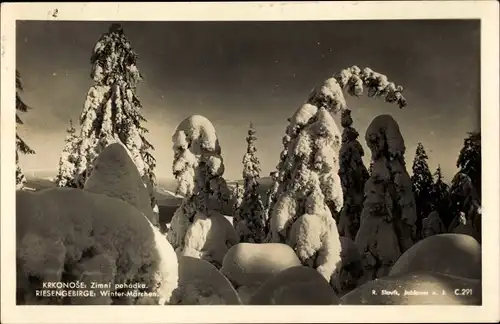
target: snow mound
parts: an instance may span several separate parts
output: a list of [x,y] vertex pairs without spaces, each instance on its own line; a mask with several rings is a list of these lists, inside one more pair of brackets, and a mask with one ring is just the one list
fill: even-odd
[[[186,225],[185,235],[179,236],[184,238],[182,243],[177,250],[178,254],[202,259],[210,262],[219,267],[222,265],[223,259],[229,248],[238,243],[238,237],[231,223],[227,220],[225,216],[215,211],[209,211],[209,215],[198,212],[195,215],[192,223]],[[180,215],[176,212],[172,220],[172,229],[177,222],[179,218],[186,219],[185,215]],[[176,232],[181,233],[181,231]]]
[[366,131],[365,138],[368,146],[372,152],[372,160],[374,155],[378,157],[386,148],[391,156],[403,156],[406,150],[403,138],[400,131],[399,126],[392,116],[388,115],[379,115],[373,119]]
[[301,266],[296,266],[285,270],[279,273],[270,279],[259,288],[251,298],[249,304],[252,305],[335,305],[339,304],[339,300],[325,279],[315,270],[309,267]]
[[[481,305],[481,281],[437,273],[427,272],[416,272],[381,278],[368,282],[345,295],[341,299],[341,305]],[[455,288],[459,291],[467,291],[469,288],[472,294],[458,295],[454,293]],[[392,294],[381,294],[383,290],[390,292]],[[410,293],[405,294],[405,291]]]
[[91,298],[65,298],[64,303],[75,304],[161,304],[168,303],[172,293],[177,287],[177,260],[167,242],[161,238],[144,215],[136,208],[122,200],[78,189],[62,188],[54,188],[36,192],[17,191],[16,196],[16,214],[17,226],[16,231],[18,299],[18,304],[49,304],[58,303],[57,299],[37,297],[34,290],[41,288],[41,283],[51,281],[64,281],[68,278],[79,278],[90,286],[91,281],[110,282],[117,284],[136,282],[146,284],[144,291],[156,293],[161,298],[124,296],[100,298],[98,301]]
[[405,274],[417,271],[429,271],[466,278],[477,279],[481,279],[481,246],[475,239],[467,235],[446,233],[432,236],[418,242],[408,250],[399,258],[390,271],[390,276]]
[[[156,272],[156,282],[162,283],[157,290],[159,297],[159,305],[165,305],[171,301],[173,291],[178,287],[179,277],[177,263],[177,256],[172,246],[164,235],[148,220],[148,222],[154,235],[155,247],[157,252],[160,257],[158,268]],[[148,218],[144,215],[146,219]]]
[[227,278],[223,275],[211,264],[203,260],[186,256],[179,257],[179,288],[175,295],[175,300],[172,304],[183,305],[238,305],[242,303],[237,293]]
[[285,244],[275,243],[265,243],[261,244],[247,243],[239,243],[231,248],[224,257],[220,271],[233,283],[235,287],[245,286],[249,287],[262,285],[266,281],[274,275],[290,267],[301,265],[300,261],[296,255],[294,250]]
[[158,215],[152,209],[151,204],[150,195],[142,180],[139,172],[128,151],[124,145],[120,143],[113,143],[104,148],[97,158],[90,176],[87,180],[84,186],[84,190],[95,193],[103,194],[124,200],[141,211],[155,226],[159,225]]
[[172,138],[174,145],[174,151],[180,148],[184,149],[189,148],[194,155],[210,152],[220,154],[221,151],[214,126],[206,117],[198,115],[193,115],[183,120],[178,126]]
[[480,243],[481,243],[481,237],[479,231],[470,223],[466,224],[461,224],[454,228],[453,231],[454,234],[461,234],[470,236]]

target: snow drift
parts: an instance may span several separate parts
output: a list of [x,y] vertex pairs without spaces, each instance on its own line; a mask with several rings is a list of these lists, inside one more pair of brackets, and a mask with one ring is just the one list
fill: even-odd
[[263,285],[259,288],[251,298],[249,304],[252,305],[339,305],[339,300],[325,279],[315,270],[304,266],[295,266],[287,269],[279,273],[270,279]]
[[228,280],[212,265],[206,261],[182,255],[179,259],[179,288],[174,295],[172,304],[181,305],[238,305],[242,303],[237,293]]
[[155,226],[159,226],[159,217],[153,210],[151,205],[149,188],[145,186],[137,168],[131,157],[130,153],[126,147],[120,143],[114,143],[107,146],[96,159],[91,175],[87,180],[84,186],[84,190],[95,193],[103,194],[124,200],[141,211]]
[[475,239],[467,235],[447,233],[431,236],[416,243],[413,247],[408,250],[399,258],[390,271],[390,276],[409,273],[417,271],[422,271],[439,273],[466,278],[477,279],[481,279],[481,246]]
[[[178,287],[178,270],[177,259],[172,247],[144,215],[136,208],[122,200],[78,189],[62,188],[55,188],[33,193],[21,191],[16,193],[16,237],[17,251],[16,258],[18,294],[17,299],[18,304],[84,304],[88,303],[111,304],[164,304],[169,302],[173,291]],[[156,293],[156,297],[138,297],[126,296],[101,298],[97,301],[90,298],[65,298],[61,300],[50,298],[44,299],[35,295],[35,290],[40,288],[41,282],[56,281],[68,282],[75,280],[85,281],[90,288],[90,281],[117,284],[134,282],[143,283],[148,287],[143,291]]]
[[273,243],[262,243],[258,244],[246,243],[239,243],[231,248],[224,257],[222,267],[220,270],[231,282],[238,292],[244,303],[247,303],[251,294],[274,275],[288,268],[301,265],[300,261],[292,248],[285,244]]

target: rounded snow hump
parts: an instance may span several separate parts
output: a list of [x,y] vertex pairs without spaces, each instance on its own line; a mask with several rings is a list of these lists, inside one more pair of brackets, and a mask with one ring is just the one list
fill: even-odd
[[259,286],[276,274],[288,268],[301,265],[301,263],[293,249],[289,245],[278,243],[239,243],[230,248],[224,257],[221,270],[220,270],[236,287],[243,286]]
[[462,234],[445,233],[431,236],[424,239],[418,242],[405,252],[395,263],[389,273],[390,276],[399,275],[420,271],[433,272],[473,279],[481,279],[481,246],[473,237]]
[[218,271],[213,265],[206,261],[188,256],[179,256],[179,290],[174,295],[175,300],[172,304],[191,305],[204,305],[208,304],[217,305],[242,305],[241,301],[236,291],[227,278]]
[[251,298],[249,304],[252,305],[339,305],[339,299],[329,284],[317,270],[303,266],[296,266],[285,270],[279,273],[270,279],[259,288]]
[[[120,199],[72,188],[52,188],[37,192],[17,191],[16,196],[16,206],[17,292],[17,304],[58,304],[62,302],[72,304],[96,304],[100,305],[119,304],[160,304],[161,300],[168,301],[177,285],[177,258],[172,248],[167,246],[171,254],[165,255],[151,224],[138,209]],[[72,281],[76,279],[85,282],[90,289],[90,282],[113,283],[137,282],[145,284],[147,291],[156,292],[160,299],[149,297],[117,296],[119,297],[103,296],[98,298],[70,297],[63,299],[36,297],[34,289],[39,289],[42,282]],[[108,291],[114,291],[116,287],[102,288]],[[169,244],[165,238],[163,245]]]
[[159,226],[159,222],[158,215],[152,210],[150,194],[142,179],[140,174],[127,149],[122,143],[114,143],[105,147],[96,160],[92,171],[84,186],[84,190],[95,193],[104,194],[112,197],[121,199],[139,209],[151,222],[154,226]]

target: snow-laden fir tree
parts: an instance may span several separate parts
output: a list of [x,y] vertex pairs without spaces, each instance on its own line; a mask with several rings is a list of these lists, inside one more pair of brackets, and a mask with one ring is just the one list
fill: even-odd
[[480,234],[481,214],[481,203],[479,196],[471,178],[465,173],[458,172],[454,177],[450,188],[450,211],[452,214],[453,219],[448,229],[451,233],[457,226],[461,224],[465,225],[468,224],[476,229]]
[[232,205],[229,188],[223,177],[224,171],[224,165],[218,138],[214,126],[206,117],[195,115],[187,118],[179,124],[172,138],[174,154],[173,173],[178,183],[177,194],[184,196],[181,206],[174,213],[167,235],[168,239],[178,254],[207,260],[219,268],[225,254],[230,247],[238,242],[238,237],[234,228],[224,215],[231,213]]
[[142,77],[137,67],[138,56],[133,49],[120,24],[112,24],[108,32],[101,36],[94,47],[91,59],[92,68],[91,75],[94,82],[89,91],[80,118],[81,131],[80,135],[81,141],[77,151],[76,175],[75,183],[81,188],[92,170],[93,162],[103,148],[112,143],[120,142],[126,146],[144,181],[145,185],[150,187],[152,207],[157,211],[154,195],[156,180],[154,176],[155,160],[151,154],[153,147],[144,136],[148,130],[141,125],[146,121],[141,112],[142,106],[136,94],[136,88]]
[[464,139],[464,143],[462,148],[459,154],[456,165],[459,168],[460,172],[465,174],[469,176],[475,188],[480,200],[481,198],[481,183],[481,132],[469,132],[468,137]]
[[450,226],[452,219],[451,220],[450,205],[449,186],[445,183],[440,165],[439,164],[433,176],[434,177],[434,181],[431,194],[432,196],[432,203],[436,212],[438,213],[446,229]]
[[80,139],[76,134],[76,130],[73,124],[72,120],[69,121],[69,126],[66,131],[67,133],[63,150],[60,157],[59,164],[58,173],[55,180],[58,187],[67,187],[76,188],[77,186],[74,182],[76,175],[76,165],[78,157],[76,154]]
[[428,158],[427,154],[422,143],[420,141],[417,145],[415,156],[413,160],[411,182],[412,180],[412,188],[416,205],[417,218],[416,225],[417,235],[419,236],[422,230],[422,220],[428,216],[430,212],[434,209],[432,197],[433,181],[433,177],[427,162]]
[[259,184],[258,179],[260,175],[260,162],[256,154],[256,148],[255,143],[256,139],[256,131],[251,123],[246,137],[247,145],[247,150],[242,160],[243,166],[244,193],[242,201],[233,219],[233,224],[240,238],[240,242],[251,243],[260,243],[264,242],[267,233],[266,229],[265,208],[258,190]]
[[355,242],[362,253],[362,260],[365,271],[365,280],[370,280],[387,275],[393,265],[403,252],[413,245],[416,234],[416,208],[412,190],[412,185],[410,177],[407,171],[404,157],[405,149],[404,141],[397,123],[390,115],[378,115],[368,126],[365,137],[368,146],[371,151],[371,158],[373,162],[372,172],[365,185],[365,198],[363,210],[361,216],[361,225],[356,237]]
[[[30,148],[16,132],[16,189],[21,189],[26,182],[26,178],[20,166],[19,161],[19,154],[35,154],[35,151]],[[23,90],[23,86],[21,78],[19,71],[16,70],[16,125],[22,125],[23,123],[21,119],[18,114],[20,112],[27,112],[30,108],[21,100],[20,94]]]
[[351,115],[351,110],[345,109],[341,115],[341,124],[343,128],[342,137],[342,144],[340,150],[340,163],[339,174],[342,186],[343,194],[343,206],[340,215],[338,226],[339,234],[354,240],[360,224],[360,215],[363,208],[364,194],[364,186],[366,181],[369,177],[369,173],[362,159],[364,155],[364,151],[358,140],[359,134],[352,125],[353,121]]
[[290,119],[283,141],[284,146],[277,169],[277,186],[269,193],[270,233],[267,241],[286,243],[293,247],[302,263],[316,269],[329,281],[341,263],[339,234],[332,214],[338,214],[342,206],[342,191],[339,176],[339,150],[341,142],[341,135],[332,116],[347,108],[343,93],[343,89],[353,96],[361,96],[364,87],[368,87],[368,96],[373,97],[384,97],[387,102],[396,102],[402,109],[407,103],[401,92],[402,88],[387,80],[387,77],[368,68],[361,70],[357,66],[353,66],[326,80],[321,88],[312,91],[306,103],[301,106]]

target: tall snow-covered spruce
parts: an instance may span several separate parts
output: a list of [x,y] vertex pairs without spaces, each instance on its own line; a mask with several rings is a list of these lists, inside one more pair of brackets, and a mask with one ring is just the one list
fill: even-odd
[[417,219],[416,223],[417,237],[420,236],[422,229],[422,222],[434,209],[432,197],[433,181],[433,177],[427,162],[428,158],[427,154],[422,143],[420,141],[417,145],[416,151],[412,167],[412,174],[411,178],[412,184],[412,188],[415,200],[416,206]]
[[364,186],[366,181],[369,177],[369,173],[362,159],[364,155],[364,151],[361,145],[357,139],[360,134],[352,127],[353,121],[351,116],[351,112],[348,108],[342,111],[341,124],[343,128],[342,137],[342,144],[340,150],[340,165],[339,174],[342,186],[344,200],[338,224],[339,234],[354,240],[359,229],[361,212],[363,208],[364,194]]
[[326,80],[321,88],[313,90],[308,99],[291,117],[283,141],[284,146],[277,169],[276,182],[268,198],[269,203],[268,212],[271,216],[268,241],[286,243],[293,247],[302,263],[314,268],[329,281],[339,268],[341,261],[341,245],[334,215],[340,212],[343,202],[343,196],[339,174],[339,150],[341,143],[341,135],[332,116],[348,109],[342,90],[353,96],[360,96],[366,86],[370,97],[384,97],[387,102],[397,103],[401,109],[407,103],[401,92],[402,88],[388,81],[387,77],[368,68],[362,70],[355,65],[342,71],[333,77]]
[[[19,164],[19,154],[35,154],[35,151],[30,148],[16,132],[16,189],[21,189],[26,182],[26,178]],[[30,108],[21,100],[20,94],[23,90],[23,86],[21,78],[19,71],[16,70],[16,125],[22,125],[23,123],[18,114],[18,112],[27,112]]]
[[416,220],[416,209],[411,180],[407,171],[404,157],[405,149],[404,141],[397,123],[390,115],[379,115],[373,119],[366,132],[365,139],[370,150],[373,163],[371,174],[365,185],[365,198],[363,210],[361,216],[361,225],[356,237],[355,242],[362,253],[362,259],[365,275],[365,280],[370,280],[387,275],[393,265],[404,251],[414,244],[416,232],[415,224]]
[[92,169],[94,161],[104,147],[112,143],[120,142],[126,146],[132,156],[134,162],[137,167],[146,186],[150,187],[151,205],[157,211],[154,195],[154,188],[157,182],[154,176],[155,160],[151,154],[153,147],[145,137],[147,130],[141,124],[147,120],[141,115],[142,106],[136,94],[136,88],[142,77],[137,67],[138,56],[131,46],[120,24],[112,24],[108,32],[101,36],[95,45],[91,59],[92,68],[91,77],[94,81],[94,85],[89,90],[80,119],[81,131],[80,136],[81,140],[77,149],[76,177],[75,182],[78,187],[82,188]]
[[260,175],[260,162],[256,154],[257,149],[255,145],[256,137],[256,131],[251,123],[246,137],[247,145],[247,150],[242,160],[243,168],[244,191],[242,201],[233,218],[233,224],[240,238],[240,242],[251,243],[260,243],[264,242],[267,233],[266,228],[267,223],[265,217],[265,208],[258,190],[259,183],[258,179]]
[[221,149],[214,126],[206,117],[195,115],[187,118],[180,123],[172,137],[174,154],[173,173],[178,183],[177,194],[184,196],[182,204],[175,212],[171,221],[171,225],[167,233],[167,238],[179,255],[188,256],[206,260],[220,268],[224,256],[228,249],[239,241],[236,231],[225,215],[232,213],[231,193],[223,177],[224,171],[224,165],[221,153]]
[[59,164],[58,173],[56,177],[56,182],[57,186],[62,187],[68,187],[75,188],[77,187],[74,181],[76,176],[76,166],[78,159],[77,150],[79,143],[79,138],[76,134],[76,130],[73,124],[72,120],[69,121],[69,126],[67,130],[67,135],[63,149],[60,157]]

